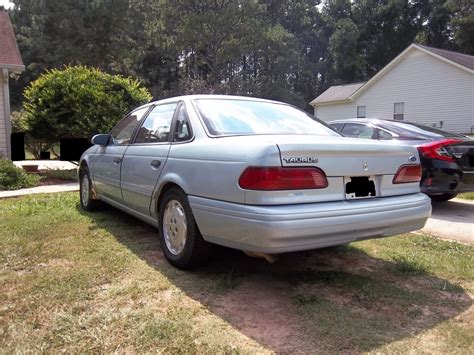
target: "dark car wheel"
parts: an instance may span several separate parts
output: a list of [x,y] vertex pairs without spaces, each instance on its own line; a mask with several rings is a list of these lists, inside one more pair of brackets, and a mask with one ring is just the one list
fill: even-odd
[[454,198],[458,195],[457,194],[443,193],[445,194],[433,195],[429,195],[430,198],[434,201],[441,202],[445,202]]
[[210,254],[211,248],[211,244],[207,243],[202,237],[195,221],[185,193],[181,190],[177,188],[172,188],[166,192],[161,201],[159,208],[159,234],[161,246],[164,254],[168,261],[177,268],[184,269],[194,268],[207,260]]
[[87,211],[93,211],[98,207],[99,201],[92,199],[92,185],[89,172],[87,168],[81,170],[79,179],[80,185],[80,202],[81,208]]

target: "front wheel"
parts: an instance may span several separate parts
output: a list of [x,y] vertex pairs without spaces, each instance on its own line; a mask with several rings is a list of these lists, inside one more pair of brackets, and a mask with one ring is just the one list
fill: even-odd
[[170,263],[174,266],[181,269],[188,269],[199,265],[206,261],[210,254],[211,245],[205,241],[200,233],[188,202],[187,197],[183,191],[177,188],[172,188],[166,192],[161,201],[159,208],[159,234],[161,247],[165,256]]
[[441,202],[445,202],[454,198],[458,195],[457,194],[445,193],[444,194],[436,195],[430,195],[429,197],[434,201]]
[[92,211],[96,209],[98,205],[99,201],[92,199],[92,184],[89,172],[87,168],[83,168],[80,173],[80,202],[81,208],[87,211]]

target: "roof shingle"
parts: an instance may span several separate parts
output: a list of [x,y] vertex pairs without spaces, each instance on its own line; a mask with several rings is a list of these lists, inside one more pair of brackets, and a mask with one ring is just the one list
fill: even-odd
[[21,57],[17,44],[10,19],[8,13],[0,10],[0,67],[9,66],[18,67],[22,67],[23,63]]
[[430,47],[424,45],[416,44],[418,46],[424,49],[442,57],[456,63],[468,68],[474,71],[474,56],[460,53],[441,49]]
[[311,102],[311,104],[316,104],[316,103],[336,101],[345,100],[349,98],[352,94],[365,84],[365,81],[360,83],[353,83],[344,85],[332,86],[325,91]]

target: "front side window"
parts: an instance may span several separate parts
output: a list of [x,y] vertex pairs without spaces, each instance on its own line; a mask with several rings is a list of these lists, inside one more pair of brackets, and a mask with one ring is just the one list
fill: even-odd
[[148,111],[149,107],[145,107],[134,111],[123,119],[111,132],[111,143],[115,145],[125,145],[129,144],[134,131],[144,114]]
[[198,112],[202,118],[210,134],[216,136],[239,135],[270,134],[311,134],[325,136],[338,136],[338,134],[326,124],[314,117],[289,105],[270,102],[235,99],[196,99],[194,102]]
[[349,137],[359,138],[372,139],[374,135],[374,129],[372,126],[362,125],[363,124],[346,123],[342,131],[343,135]]
[[404,118],[404,102],[397,102],[399,103],[394,103],[394,113],[393,118],[396,120],[403,120]]
[[153,109],[146,118],[139,130],[134,143],[152,143],[169,142],[169,138],[172,120],[177,103],[172,103],[170,104],[165,104],[154,107]]
[[366,116],[366,106],[357,106],[357,118],[365,118]]

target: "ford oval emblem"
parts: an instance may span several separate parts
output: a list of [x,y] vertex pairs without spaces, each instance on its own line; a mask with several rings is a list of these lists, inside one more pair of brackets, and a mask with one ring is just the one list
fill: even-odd
[[407,159],[411,162],[416,162],[417,160],[417,158],[416,157],[412,155],[413,156],[411,156]]
[[368,169],[368,164],[367,163],[363,163],[363,165],[362,166],[364,171],[367,171]]

